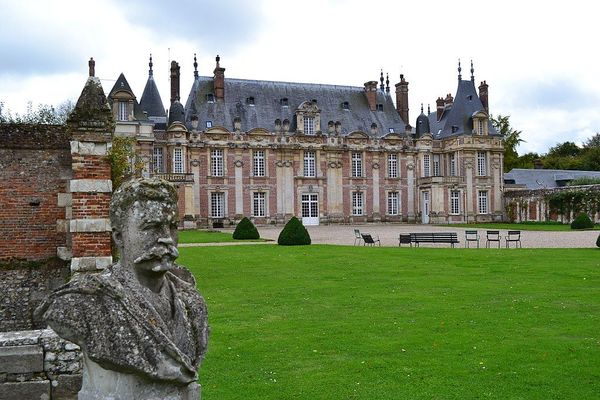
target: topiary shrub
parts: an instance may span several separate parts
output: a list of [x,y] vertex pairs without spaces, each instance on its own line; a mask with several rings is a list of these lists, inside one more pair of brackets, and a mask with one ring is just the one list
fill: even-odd
[[571,224],[571,229],[590,229],[594,227],[594,225],[589,216],[585,213],[580,213]]
[[600,235],[599,235],[596,241],[596,245],[599,249],[600,247]]
[[311,240],[310,235],[300,220],[296,217],[292,217],[287,223],[279,235],[278,240],[278,245],[311,245]]
[[260,237],[259,233],[257,229],[251,221],[245,216],[237,225],[233,234],[233,239],[239,240],[248,239],[259,239]]

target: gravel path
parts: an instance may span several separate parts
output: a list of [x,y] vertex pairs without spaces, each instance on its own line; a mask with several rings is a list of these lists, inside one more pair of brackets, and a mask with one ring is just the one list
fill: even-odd
[[[307,227],[313,244],[331,244],[354,245],[354,228],[360,229],[362,233],[369,233],[374,236],[379,236],[382,246],[398,246],[398,237],[399,233],[423,232],[458,232],[459,247],[464,246],[464,230],[472,230],[476,228],[466,228],[426,225],[396,224],[362,224],[360,225],[324,225]],[[560,232],[534,231],[521,231],[522,248],[593,248],[600,231],[594,230],[592,231],[564,231]],[[282,227],[265,226],[258,227],[261,237],[276,241]],[[485,229],[477,228],[480,237],[480,246],[485,247]],[[423,247],[449,247],[449,244],[422,244]],[[504,240],[508,230],[501,230],[502,242],[501,246],[505,247]]]

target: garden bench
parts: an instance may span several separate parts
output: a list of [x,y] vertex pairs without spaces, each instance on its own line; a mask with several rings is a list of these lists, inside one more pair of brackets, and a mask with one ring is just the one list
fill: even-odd
[[400,234],[399,237],[399,245],[401,248],[402,244],[408,244],[412,246],[411,235],[409,234]]
[[450,243],[452,248],[455,244],[459,243],[456,232],[440,232],[438,233],[410,233],[411,243],[411,247],[413,242],[417,248],[420,243]]
[[519,247],[520,248],[522,247],[520,237],[521,231],[508,231],[508,235],[505,237],[506,243],[506,248],[510,248],[509,244],[511,243],[515,243],[515,248]]
[[376,242],[380,247],[381,245],[381,243],[378,235],[376,240],[371,235],[367,233],[365,233],[361,234],[361,235],[364,242],[364,246],[368,245],[373,246]]
[[496,230],[488,230],[486,233],[486,248],[489,248],[491,242],[497,242],[498,244],[498,248],[500,248],[500,239],[501,241],[500,231]]

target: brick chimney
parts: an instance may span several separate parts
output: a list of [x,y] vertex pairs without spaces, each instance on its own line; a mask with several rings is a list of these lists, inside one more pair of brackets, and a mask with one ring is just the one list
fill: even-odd
[[408,86],[409,82],[405,81],[403,73],[401,74],[399,83],[395,85],[396,89],[396,104],[397,110],[401,118],[406,125],[409,125],[409,116],[408,93]]
[[369,81],[364,83],[364,88],[366,97],[371,111],[375,111],[376,109],[377,93],[377,82],[375,81]]
[[452,95],[449,92],[444,100],[444,104],[447,105],[452,105],[454,100]]
[[485,111],[489,114],[488,93],[488,86],[485,80],[480,84],[479,89],[479,97],[484,107]]
[[440,120],[444,111],[444,100],[442,97],[438,97],[436,101],[437,115],[436,113],[437,121],[439,121]]
[[176,101],[180,101],[180,66],[176,61],[172,61],[171,64],[170,74],[171,84],[171,97],[170,101],[172,105]]
[[214,72],[213,82],[215,99],[218,101],[224,101],[224,76],[225,68],[221,68],[219,62],[220,64],[220,57],[218,54],[216,57],[216,66]]

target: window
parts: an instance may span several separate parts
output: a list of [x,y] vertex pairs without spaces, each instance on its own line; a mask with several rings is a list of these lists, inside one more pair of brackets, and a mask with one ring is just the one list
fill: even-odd
[[349,110],[350,106],[349,108],[349,102],[345,101],[342,104],[342,109],[347,110]]
[[434,154],[433,157],[433,176],[441,176],[440,165],[440,155],[438,154]]
[[388,157],[388,177],[391,178],[398,178],[398,158],[397,154],[389,154]]
[[263,150],[256,150],[253,154],[253,176],[258,177],[264,177],[266,173],[265,170],[265,151]]
[[389,128],[389,133],[395,133],[395,132],[394,128]]
[[377,104],[376,106],[376,110],[379,111],[383,111],[383,104]]
[[305,116],[304,119],[304,133],[307,135],[314,135],[315,133],[314,122],[315,118],[313,117],[309,117]]
[[450,175],[453,176],[457,176],[456,169],[456,160],[455,153],[451,153],[450,156]]
[[206,94],[206,98],[207,102],[212,103],[214,103],[214,94],[210,93],[208,94]]
[[289,103],[288,98],[281,98],[280,101],[281,106],[286,107],[290,104]]
[[487,214],[488,212],[488,191],[486,190],[482,190],[478,191],[478,213],[481,214]]
[[353,153],[352,154],[352,177],[362,177],[363,175],[362,154],[360,153],[355,152]]
[[387,200],[388,214],[391,215],[398,215],[399,211],[399,193],[397,192],[388,192]]
[[430,155],[428,154],[424,154],[423,159],[423,175],[424,177],[428,177],[431,175],[430,168]]
[[153,167],[154,173],[160,173],[164,172],[164,161],[163,148],[159,147],[155,147],[153,150]]
[[480,135],[484,135],[484,120],[482,119],[478,119],[477,122],[477,127],[478,125],[477,132]]
[[128,102],[124,101],[119,101],[118,104],[118,120],[121,121],[128,121]]
[[307,177],[315,177],[316,175],[316,158],[315,151],[305,151],[304,154],[304,164],[303,162],[304,170],[304,176]]
[[211,150],[211,175],[214,176],[223,176],[224,174],[223,155],[223,150],[221,149],[213,149],[215,150]]
[[480,151],[481,152],[477,152],[477,176],[486,176],[487,174],[486,168],[487,164],[486,156],[486,152]]
[[460,191],[454,190],[451,191],[450,202],[450,213],[455,215],[460,214]]
[[212,121],[208,120],[210,121],[206,121],[206,128],[212,128],[213,124],[212,125]]
[[264,192],[254,192],[253,195],[253,208],[252,212],[254,217],[265,217],[266,215],[266,193]]
[[225,214],[225,193],[221,192],[211,192],[210,196],[211,206],[211,218],[223,218]]
[[353,192],[352,193],[352,215],[363,215],[364,213],[364,203],[363,192],[357,191]]
[[251,105],[251,106],[255,105],[255,98],[253,96],[249,96],[251,97],[246,98],[246,104]]
[[176,173],[184,173],[183,152],[182,148],[174,148],[173,153],[173,172]]

